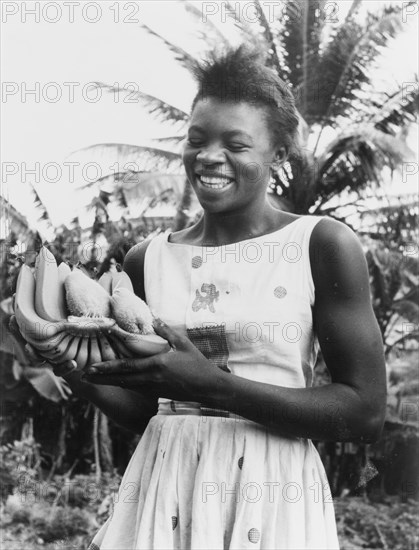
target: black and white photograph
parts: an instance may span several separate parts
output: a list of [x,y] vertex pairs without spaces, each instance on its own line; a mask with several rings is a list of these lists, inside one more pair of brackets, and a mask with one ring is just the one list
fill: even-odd
[[1,110],[0,261],[0,545],[5,550],[419,550],[419,131],[419,0],[38,0],[1,0],[0,55]]

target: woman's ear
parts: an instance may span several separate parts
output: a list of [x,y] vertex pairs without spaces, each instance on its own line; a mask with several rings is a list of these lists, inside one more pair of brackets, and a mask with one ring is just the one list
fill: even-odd
[[285,147],[280,147],[276,152],[275,157],[273,161],[272,166],[275,170],[277,170],[283,165],[286,160],[288,155],[287,151]]

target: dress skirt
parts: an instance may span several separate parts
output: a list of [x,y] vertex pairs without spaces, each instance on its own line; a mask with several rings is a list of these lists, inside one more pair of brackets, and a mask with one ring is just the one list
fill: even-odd
[[324,469],[316,449],[310,440],[281,437],[259,424],[239,417],[229,418],[191,414],[159,414],[152,417],[125,472],[112,515],[98,532],[88,550],[171,549],[193,550],[252,549],[315,549],[322,550],[339,548],[332,500]]

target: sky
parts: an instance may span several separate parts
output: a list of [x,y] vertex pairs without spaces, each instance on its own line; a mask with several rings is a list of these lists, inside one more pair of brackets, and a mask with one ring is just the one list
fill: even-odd
[[[92,213],[87,213],[81,205],[87,204],[94,191],[75,191],[83,182],[95,177],[94,170],[83,172],[76,165],[72,174],[70,162],[76,162],[75,151],[96,143],[129,143],[148,146],[154,138],[175,133],[172,128],[156,123],[135,101],[129,102],[121,95],[101,92],[98,96],[89,83],[97,81],[124,86],[131,82],[141,89],[187,111],[194,95],[194,84],[189,74],[176,63],[162,44],[141,29],[140,23],[144,23],[193,53],[199,51],[200,44],[194,36],[196,30],[187,14],[173,0],[165,1],[125,2],[100,1],[96,2],[2,2],[1,73],[2,88],[1,127],[2,194],[35,225],[38,216],[33,207],[28,183],[32,182],[47,209],[54,224],[67,223],[78,214],[85,226],[91,224]],[[417,71],[417,14],[407,13],[401,38],[389,54],[388,70],[376,77],[403,80],[404,75]],[[233,24],[226,21],[221,2],[207,2],[203,7],[203,15],[212,19],[234,43],[238,36]],[[418,133],[412,132],[409,138],[410,148],[415,149]],[[340,16],[344,14],[351,2],[339,2]],[[384,3],[368,0],[368,7],[378,7]],[[411,177],[405,189],[415,189],[415,182]],[[48,228],[42,228],[48,239]],[[331,14],[336,3],[331,1]]]

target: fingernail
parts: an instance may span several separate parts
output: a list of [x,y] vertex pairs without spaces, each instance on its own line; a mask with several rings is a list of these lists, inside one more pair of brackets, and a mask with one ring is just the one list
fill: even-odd
[[86,369],[86,374],[89,375],[97,374],[99,372],[97,368],[91,367],[90,367]]

